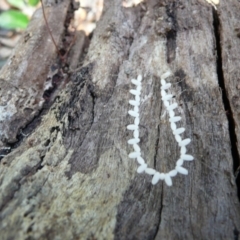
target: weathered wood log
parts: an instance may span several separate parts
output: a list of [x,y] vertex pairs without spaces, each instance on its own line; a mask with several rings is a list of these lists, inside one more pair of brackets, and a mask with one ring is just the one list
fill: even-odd
[[[0,146],[4,145],[7,143],[13,143],[17,141],[17,136],[20,132],[41,110],[45,101],[44,96],[44,92],[49,89],[54,85],[53,80],[53,76],[57,73],[55,65],[60,64],[57,61],[56,49],[52,41],[42,14],[42,10],[38,9],[34,15],[32,21],[20,40],[12,55],[5,66],[2,68],[0,81],[1,87],[0,91],[1,101],[1,106],[0,111],[1,115],[0,120]],[[62,1],[57,4],[52,0],[45,2],[46,16],[51,24],[50,29],[57,44],[62,47],[62,41],[63,41],[71,12],[69,14],[68,10],[71,10],[71,1]]]
[[[0,231],[1,239],[238,239],[240,228],[240,209],[234,173],[239,164],[239,149],[238,110],[236,98],[239,94],[237,85],[239,49],[237,47],[239,39],[236,25],[239,20],[240,4],[235,1],[222,0],[216,10],[204,0],[166,1],[150,0],[131,8],[124,8],[120,0],[105,2],[105,9],[92,38],[88,52],[81,69],[73,74],[70,81],[55,99],[50,109],[34,132],[23,140],[19,146],[1,160],[0,177]],[[179,156],[179,148],[174,138],[166,116],[162,116],[164,112],[160,91],[160,76],[168,70],[172,71],[172,76],[168,78],[180,107],[179,112],[182,117],[182,124],[186,126],[186,137],[193,139],[188,152],[195,157],[195,162],[183,163],[189,171],[188,176],[178,175],[173,178],[173,187],[168,187],[163,181],[153,186],[149,175],[136,173],[137,163],[127,157],[132,147],[126,143],[132,133],[125,128],[134,120],[128,115],[130,95],[129,90],[133,88],[130,80],[139,74],[143,75],[142,99],[140,106],[140,144],[144,158],[148,165],[164,172],[173,169]]]

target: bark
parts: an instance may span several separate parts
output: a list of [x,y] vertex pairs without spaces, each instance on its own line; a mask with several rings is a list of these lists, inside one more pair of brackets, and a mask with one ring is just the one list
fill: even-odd
[[[0,146],[8,143],[12,143],[16,142],[20,129],[24,128],[39,112],[44,102],[44,92],[52,87],[53,75],[57,75],[52,65],[56,60],[57,54],[54,46],[48,33],[41,9],[39,9],[34,16],[29,27],[23,35],[9,60],[1,72],[1,87],[0,91],[1,101],[1,107],[0,111],[1,115],[0,132],[0,138],[1,142]],[[54,39],[56,39],[56,43],[60,45],[63,35],[66,30],[64,25],[67,15],[67,11],[70,6],[70,1],[64,1],[58,4],[53,4],[54,1],[48,1],[48,5],[46,5],[46,16],[50,21]],[[58,14],[59,10],[63,14]]]
[[[105,1],[104,11],[91,40],[89,49],[81,68],[73,73],[68,83],[61,89],[57,89],[50,108],[37,115],[44,105],[37,107],[32,103],[35,119],[23,115],[16,101],[12,104],[18,109],[14,115],[20,124],[9,132],[13,122],[4,122],[5,137],[1,140],[6,144],[12,143],[19,133],[19,129],[27,125],[24,132],[31,132],[31,134],[15,144],[15,148],[1,160],[0,177],[0,229],[1,239],[238,239],[240,228],[240,209],[234,172],[239,165],[239,125],[238,88],[239,31],[238,27],[240,4],[233,0],[222,0],[216,10],[204,0],[166,1],[150,0],[131,8],[123,7],[121,1]],[[160,76],[169,70],[174,74],[168,79],[172,84],[172,89],[180,106],[179,111],[182,117],[182,124],[187,128],[184,136],[193,139],[188,152],[195,157],[195,162],[183,163],[190,173],[186,176],[178,175],[173,178],[173,187],[168,187],[163,181],[153,186],[149,175],[136,173],[137,163],[127,157],[132,148],[126,142],[133,134],[125,128],[134,121],[128,114],[131,84],[131,79],[143,74],[142,100],[140,107],[140,144],[143,155],[148,165],[164,172],[173,169],[179,156],[179,151],[166,117],[162,117],[164,110],[161,100],[160,87]],[[1,71],[1,77],[6,85],[13,85],[18,92],[21,85],[15,80],[14,85]],[[37,89],[39,96],[43,96],[43,87]],[[45,86],[47,73],[43,77],[41,84]],[[42,120],[31,126],[31,121],[38,119]],[[26,67],[20,71],[26,76]],[[29,44],[25,51],[32,51]],[[40,44],[44,52],[46,46]],[[13,95],[7,102],[13,101]],[[1,106],[5,105],[2,97]],[[43,63],[45,69],[49,67]]]

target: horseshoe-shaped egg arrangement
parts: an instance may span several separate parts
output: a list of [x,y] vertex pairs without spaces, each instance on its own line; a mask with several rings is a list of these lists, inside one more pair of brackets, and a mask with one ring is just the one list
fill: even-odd
[[129,154],[129,158],[138,160],[137,161],[140,165],[137,170],[138,173],[146,173],[153,176],[152,179],[152,183],[153,185],[157,184],[159,180],[165,180],[165,182],[168,186],[172,186],[172,177],[176,176],[178,173],[186,175],[188,174],[188,170],[182,167],[184,161],[191,161],[194,159],[193,156],[186,154],[187,152],[186,146],[192,141],[188,138],[182,139],[180,135],[185,131],[185,127],[177,128],[176,122],[181,120],[181,116],[175,116],[174,110],[179,106],[173,99],[173,95],[167,92],[171,86],[171,83],[168,83],[164,80],[172,74],[169,72],[167,72],[161,76],[161,98],[166,109],[168,113],[169,117],[170,126],[177,142],[180,148],[180,158],[177,160],[175,169],[172,170],[167,173],[159,172],[153,168],[149,168],[144,160],[141,155],[141,149],[139,145],[140,141],[139,136],[139,130],[140,116],[139,112],[140,98],[142,86],[141,82],[143,77],[140,75],[135,79],[130,80],[136,87],[136,89],[131,89],[130,93],[134,95],[136,99],[128,101],[135,109],[128,111],[129,115],[135,118],[133,124],[127,126],[127,129],[133,131],[133,139],[128,140],[128,144],[133,146],[134,151]]

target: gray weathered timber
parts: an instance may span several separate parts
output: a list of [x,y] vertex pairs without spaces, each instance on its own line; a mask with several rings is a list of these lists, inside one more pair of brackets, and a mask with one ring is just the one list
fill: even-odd
[[[51,88],[54,83],[52,83],[52,76],[56,73],[52,68],[54,63],[56,63],[57,56],[55,47],[47,30],[46,24],[43,18],[42,10],[38,9],[34,15],[32,20],[26,31],[25,31],[13,53],[6,64],[0,72],[0,129],[0,146],[17,141],[17,136],[20,132],[39,112],[42,108],[45,101],[43,97],[45,91]],[[57,44],[60,46],[64,33],[66,30],[64,25],[66,21],[68,10],[70,7],[70,1],[67,0],[59,2],[56,5],[54,0],[45,1],[45,8],[46,16],[50,24],[50,28],[53,33],[53,36]]]
[[[1,160],[0,177],[0,239],[171,239],[238,239],[240,228],[240,210],[233,170],[234,157],[231,150],[232,139],[229,128],[229,118],[226,114],[226,106],[221,87],[234,88],[230,79],[222,86],[219,74],[226,71],[223,80],[228,78],[225,56],[230,54],[224,42],[219,43],[215,13],[210,5],[203,0],[165,1],[150,0],[132,8],[121,7],[121,0],[106,2],[103,14],[94,33],[83,67],[72,75],[72,81],[60,92],[51,108],[35,131],[21,143],[21,145]],[[142,101],[140,107],[140,133],[142,154],[148,165],[166,173],[173,168],[179,156],[179,150],[169,126],[167,116],[163,117],[164,108],[161,102],[160,89],[160,75],[169,70],[173,73],[167,80],[173,84],[172,89],[180,106],[179,113],[183,118],[180,124],[186,126],[185,137],[190,137],[192,141],[188,148],[190,153],[195,157],[195,161],[183,164],[189,171],[188,176],[178,175],[173,179],[173,187],[167,187],[163,181],[152,187],[150,177],[144,174],[136,174],[137,163],[127,157],[132,148],[126,143],[132,134],[125,127],[134,121],[127,113],[130,108],[128,102],[132,97],[129,92],[132,87],[130,80],[139,74],[143,75]],[[227,27],[233,24],[229,17],[236,20],[240,7],[238,2],[222,0],[218,8],[221,39],[231,39],[236,47],[238,39],[237,35],[221,36],[228,33]],[[240,137],[236,127],[236,140]],[[221,51],[222,61],[217,60]],[[236,110],[232,107],[233,117]],[[219,45],[224,49],[219,51]],[[237,51],[231,53],[237,55]]]
[[[225,85],[226,93],[226,97],[228,100],[228,105],[230,106],[231,112],[227,112],[232,116],[232,121],[230,121],[232,133],[232,139],[234,162],[234,170],[236,171],[240,164],[239,156],[240,148],[240,110],[239,106],[240,92],[240,83],[239,79],[240,73],[239,65],[240,59],[240,50],[239,46],[240,42],[240,29],[239,24],[240,18],[240,14],[238,10],[240,7],[240,3],[236,1],[229,1],[221,3],[221,8],[218,14],[219,28],[220,52],[221,56],[222,80]],[[240,186],[240,175],[238,175],[238,179],[237,181]],[[240,195],[240,187],[239,188],[239,197]]]

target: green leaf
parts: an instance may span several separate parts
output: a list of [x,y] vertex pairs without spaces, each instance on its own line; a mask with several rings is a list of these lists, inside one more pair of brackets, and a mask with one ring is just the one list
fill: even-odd
[[27,27],[29,20],[27,16],[19,11],[13,10],[9,10],[0,14],[0,27],[10,29],[24,29]]
[[7,0],[8,3],[14,7],[21,9],[22,9],[27,6],[26,5],[26,4],[24,0]]
[[39,2],[39,0],[28,0],[28,4],[32,6],[36,6]]

